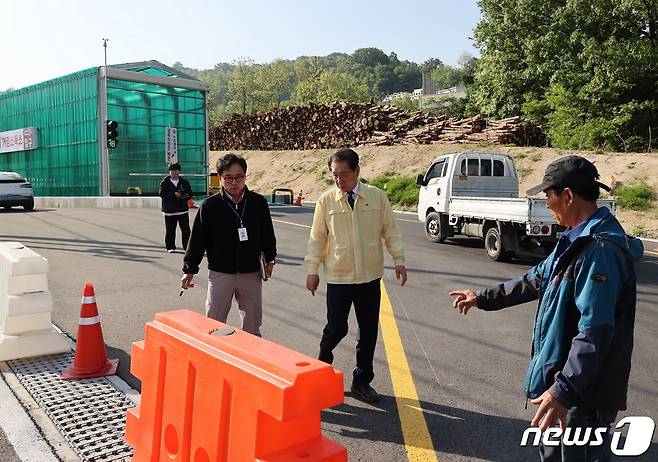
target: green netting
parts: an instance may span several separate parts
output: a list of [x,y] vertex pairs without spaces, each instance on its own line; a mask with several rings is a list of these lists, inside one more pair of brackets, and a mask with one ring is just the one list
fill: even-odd
[[0,170],[15,171],[25,176],[32,183],[36,196],[82,196],[99,194],[99,165],[97,145],[97,68],[91,68],[80,72],[0,95],[0,132],[28,127],[38,127],[39,149],[0,154]]
[[[0,95],[0,132],[29,127],[38,127],[39,149],[0,154],[0,170],[15,171],[27,177],[33,185],[37,196],[93,196],[101,194],[99,177],[98,88],[98,68],[91,68],[80,72]],[[144,194],[157,194],[159,183],[167,173],[165,154],[165,128],[169,126],[177,128],[179,161],[196,194],[205,194],[207,190],[206,141],[204,95],[203,91],[108,79],[107,85],[107,119],[118,121],[118,146],[110,151],[110,194],[117,195],[126,194],[128,188],[139,187]],[[143,67],[132,71],[171,77],[170,72],[152,67]]]
[[[107,84],[108,106],[108,119],[118,121],[118,147],[110,151],[110,194],[125,194],[128,188],[138,187],[146,194],[156,194],[161,179],[168,174],[165,154],[165,131],[168,126],[177,128],[179,162],[183,168],[182,173],[190,182],[195,193],[205,193],[207,188],[205,115],[204,96],[202,91],[110,79]],[[189,174],[203,175],[197,177]]]

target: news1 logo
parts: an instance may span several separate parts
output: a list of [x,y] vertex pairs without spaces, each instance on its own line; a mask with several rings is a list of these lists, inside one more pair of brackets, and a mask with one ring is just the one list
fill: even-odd
[[[611,440],[611,450],[614,455],[621,456],[638,456],[644,454],[650,447],[655,429],[655,422],[651,417],[643,416],[629,416],[621,419],[616,425]],[[557,427],[552,427],[546,430],[543,434],[538,427],[529,427],[524,432],[519,446],[527,446],[532,435],[531,446],[539,446],[540,442],[547,446],[557,446],[561,444],[568,446],[599,446],[604,443],[604,435],[608,432],[608,427],[567,427],[564,431]],[[626,437],[622,448],[622,433],[621,428],[628,426]]]

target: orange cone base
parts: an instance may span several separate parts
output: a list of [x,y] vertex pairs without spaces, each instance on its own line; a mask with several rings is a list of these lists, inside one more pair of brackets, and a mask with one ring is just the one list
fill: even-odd
[[77,380],[90,378],[94,378],[112,375],[115,375],[116,371],[119,361],[118,359],[108,359],[107,363],[100,369],[98,371],[85,373],[76,370],[73,365],[65,369],[62,373],[61,378],[64,380]]

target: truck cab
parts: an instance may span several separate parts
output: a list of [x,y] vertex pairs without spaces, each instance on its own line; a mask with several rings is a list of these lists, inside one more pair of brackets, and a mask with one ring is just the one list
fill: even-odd
[[[493,260],[506,261],[522,250],[536,250],[540,248],[545,252],[550,252],[564,228],[556,223],[543,197],[519,197],[519,184],[517,172],[512,157],[501,153],[477,152],[461,152],[442,156],[434,160],[424,175],[418,175],[416,181],[419,186],[418,219],[425,224],[425,234],[431,242],[441,242],[455,235],[461,235],[483,239],[486,253]],[[615,200],[599,199],[598,204],[610,208],[614,214]]]
[[425,175],[417,175],[417,183],[420,187],[418,206],[418,220],[424,222],[428,219],[426,231],[429,236],[436,236],[435,242],[441,242],[441,237],[437,234],[441,225],[438,221],[440,217],[444,219],[443,227],[448,227],[449,202],[452,197],[483,197],[514,198],[518,197],[518,178],[513,159],[509,155],[497,153],[483,152],[461,152],[442,156],[434,160]]

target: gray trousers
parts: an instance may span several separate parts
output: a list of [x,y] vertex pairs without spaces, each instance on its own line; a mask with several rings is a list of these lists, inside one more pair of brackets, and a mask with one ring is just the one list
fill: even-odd
[[209,270],[208,290],[206,304],[206,316],[226,324],[234,295],[238,304],[241,321],[241,329],[252,334],[260,337],[260,327],[262,323],[262,280],[259,272],[230,274]]

